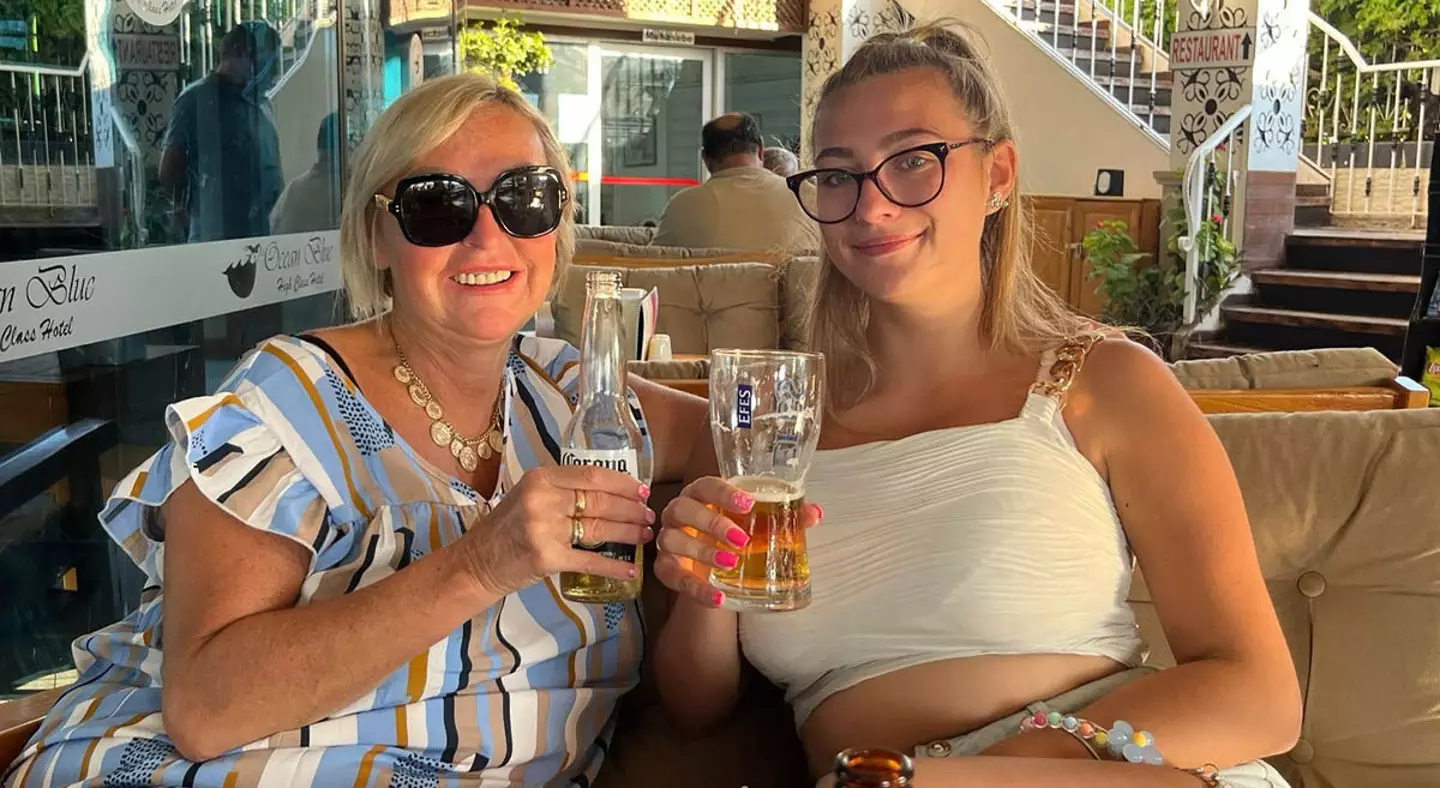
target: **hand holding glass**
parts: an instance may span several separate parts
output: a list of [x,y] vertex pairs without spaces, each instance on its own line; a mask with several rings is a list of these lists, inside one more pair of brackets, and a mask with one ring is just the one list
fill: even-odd
[[725,516],[745,530],[750,539],[739,551],[736,567],[711,569],[710,583],[725,594],[725,608],[749,611],[784,611],[805,608],[810,602],[810,583],[804,525],[804,482],[819,439],[825,361],[822,355],[789,351],[717,350],[712,353],[709,385],[711,428],[720,472],[727,482],[755,499],[749,512],[724,511]]

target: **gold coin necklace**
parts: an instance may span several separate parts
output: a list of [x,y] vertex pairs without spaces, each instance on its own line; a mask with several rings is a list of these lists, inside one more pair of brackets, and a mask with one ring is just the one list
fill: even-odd
[[484,434],[476,439],[463,436],[445,419],[443,410],[428,388],[409,364],[405,355],[397,343],[395,347],[399,363],[393,369],[394,377],[407,388],[410,399],[423,410],[431,420],[430,436],[435,445],[448,448],[453,457],[466,472],[475,472],[480,462],[500,452],[503,446],[503,432],[501,424],[501,416],[503,393],[498,393],[489,426]]

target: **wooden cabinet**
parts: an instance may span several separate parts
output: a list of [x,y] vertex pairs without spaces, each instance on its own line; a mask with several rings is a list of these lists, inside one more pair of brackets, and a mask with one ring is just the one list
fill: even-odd
[[1088,315],[1098,315],[1105,303],[1096,293],[1097,281],[1086,279],[1090,267],[1084,263],[1081,242],[1085,234],[1105,220],[1117,220],[1125,222],[1140,251],[1150,255],[1148,262],[1153,262],[1159,250],[1160,201],[1119,198],[1078,198],[1041,195],[1029,198],[1033,221],[1032,264],[1038,276],[1074,307]]

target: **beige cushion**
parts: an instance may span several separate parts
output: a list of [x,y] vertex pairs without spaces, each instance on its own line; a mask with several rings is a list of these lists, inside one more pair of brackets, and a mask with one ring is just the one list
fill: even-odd
[[1375,348],[1327,348],[1315,350],[1266,352],[1220,359],[1177,361],[1172,367],[1184,386],[1189,389],[1268,389],[1341,387],[1381,385],[1398,375],[1398,367]]
[[[1289,755],[1273,759],[1295,785],[1329,788],[1432,788],[1440,784],[1440,531],[1436,528],[1440,509],[1440,410],[1400,410],[1343,413],[1237,414],[1210,417],[1240,479],[1261,565],[1299,672],[1305,697],[1305,718],[1301,741]],[[1174,664],[1142,579],[1138,577],[1132,596],[1155,665]]]
[[672,359],[661,361],[631,361],[628,368],[630,373],[651,380],[693,380],[708,379],[709,371],[709,361],[704,359]]
[[803,349],[806,344],[806,324],[807,312],[819,282],[821,265],[817,256],[799,256],[782,263],[780,283],[781,311],[780,345],[788,349]]
[[653,239],[656,229],[652,227],[576,225],[576,240],[597,240],[639,245],[648,244]]
[[[728,263],[620,269],[625,286],[658,290],[660,307],[656,331],[671,335],[673,353],[703,355],[716,348],[776,348],[779,340],[779,288],[775,266],[767,263]],[[578,346],[585,302],[585,274],[596,267],[575,264],[568,269],[551,303],[556,336]]]
[[579,258],[596,257],[655,259],[659,258],[684,259],[698,258],[737,254],[737,250],[716,248],[696,248],[628,243],[605,239],[578,239],[575,253]]

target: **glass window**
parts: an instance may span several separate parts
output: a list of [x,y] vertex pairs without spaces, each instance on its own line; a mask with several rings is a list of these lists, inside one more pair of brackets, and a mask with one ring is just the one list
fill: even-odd
[[[4,463],[0,541],[0,701],[73,678],[69,642],[123,616],[138,603],[141,575],[100,530],[94,514],[119,481],[170,437],[163,421],[167,403],[212,392],[241,355],[272,334],[302,332],[340,321],[338,227],[343,159],[379,111],[384,57],[379,0],[287,0],[179,3],[172,19],[141,18],[125,3],[108,3],[95,29],[85,29],[87,0],[58,0],[41,4],[0,0],[0,410],[0,463]],[[19,8],[42,8],[30,50],[10,50]]]
[[798,52],[730,52],[725,54],[724,87],[725,112],[743,111],[758,116],[767,146],[784,147],[799,155],[801,89],[801,62]]

